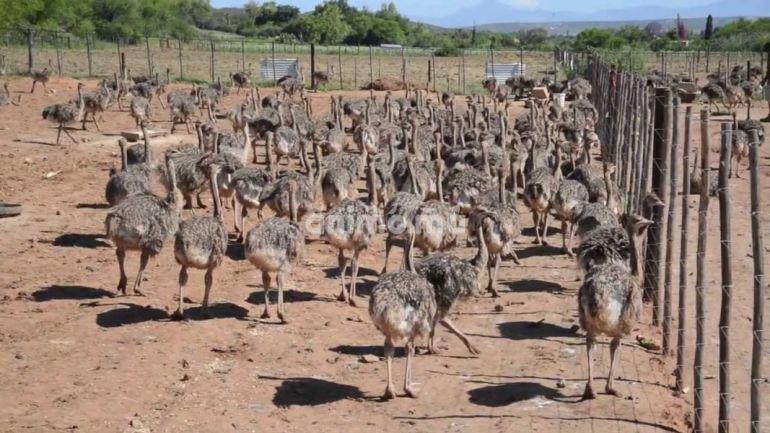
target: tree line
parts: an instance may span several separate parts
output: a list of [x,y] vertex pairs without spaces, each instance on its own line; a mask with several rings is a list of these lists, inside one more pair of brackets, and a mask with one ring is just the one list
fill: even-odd
[[301,13],[299,8],[270,1],[258,3],[251,0],[242,8],[212,8],[206,0],[0,0],[0,29],[11,29],[29,26],[66,32],[75,35],[95,34],[98,38],[110,40],[121,39],[130,43],[146,36],[166,36],[184,39],[197,37],[205,30],[288,43],[298,42],[328,45],[368,45],[395,44],[414,47],[437,48],[436,55],[458,55],[460,50],[470,48],[503,49],[521,48],[546,50],[556,48],[580,50],[613,49],[675,50],[679,49],[760,50],[770,39],[770,19],[740,20],[713,29],[713,21],[710,17],[704,29],[686,29],[682,23],[671,29],[664,29],[660,23],[653,21],[643,27],[627,26],[616,30],[593,28],[584,30],[574,36],[552,35],[543,27],[507,33],[466,29],[443,29],[411,21],[400,13],[393,3],[386,3],[376,10],[352,7],[347,0],[326,0],[307,13]]

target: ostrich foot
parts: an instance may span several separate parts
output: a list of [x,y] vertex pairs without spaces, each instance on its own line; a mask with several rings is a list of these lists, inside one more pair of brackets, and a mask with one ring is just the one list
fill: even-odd
[[266,308],[261,315],[260,318],[263,319],[269,319],[271,317],[269,312]]
[[404,389],[406,396],[413,398],[418,398],[419,392],[419,388],[417,384],[413,383],[408,385]]
[[623,396],[623,394],[617,390],[608,386],[608,387],[605,388],[605,392],[609,395],[616,396],[614,397],[622,398]]
[[287,319],[283,313],[279,312],[278,314],[277,312],[278,319],[279,319],[281,324],[288,324],[288,320]]
[[591,386],[592,385],[587,384],[584,391],[582,398],[582,400],[590,400],[595,399],[595,394]]
[[481,353],[481,352],[477,347],[472,344],[469,343],[467,346],[469,353],[473,354],[474,355],[480,355]]
[[353,307],[357,307],[357,303],[352,297],[347,301],[349,305]]
[[383,400],[390,400],[395,398],[397,396],[396,395],[391,386],[387,386],[383,396]]
[[185,317],[183,311],[179,309],[178,309],[171,315],[171,319],[177,321],[185,320]]

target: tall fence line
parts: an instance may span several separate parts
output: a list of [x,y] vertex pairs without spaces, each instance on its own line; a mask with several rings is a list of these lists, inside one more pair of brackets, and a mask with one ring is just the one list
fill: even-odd
[[[648,86],[646,78],[621,69],[597,55],[592,55],[588,61],[587,77],[593,88],[591,97],[601,119],[596,131],[602,143],[602,159],[616,164],[616,183],[626,197],[626,212],[644,213],[644,197],[651,192],[655,192],[665,205],[652,210],[651,218],[654,222],[648,230],[645,251],[644,297],[652,306],[652,326],[662,326],[662,354],[666,359],[673,355],[676,361],[673,388],[686,395],[685,355],[694,349],[692,368],[693,398],[693,432],[704,432],[707,425],[716,425],[720,433],[742,428],[734,423],[736,413],[748,413],[748,407],[736,407],[734,389],[747,389],[750,395],[750,432],[762,432],[762,369],[765,281],[761,218],[758,151],[759,141],[755,132],[749,130],[752,253],[754,264],[752,339],[752,357],[735,358],[731,346],[737,339],[745,341],[748,335],[738,335],[738,329],[730,316],[736,302],[732,271],[733,245],[731,241],[731,222],[749,214],[732,212],[731,183],[731,151],[733,147],[733,121],[720,121],[720,147],[712,149],[710,143],[710,127],[714,125],[707,109],[700,110],[700,138],[694,137],[692,107],[687,106],[683,134],[679,133],[682,106],[673,88]],[[688,309],[687,292],[693,289],[687,275],[688,241],[690,178],[690,147],[700,148],[700,172],[692,171],[699,195],[694,314]],[[717,189],[720,254],[717,259],[721,270],[720,296],[717,296],[716,283],[706,276],[709,229],[710,190]],[[718,358],[718,391],[711,395],[711,389],[705,385],[710,357]],[[718,185],[709,185],[712,180],[709,153],[720,153]],[[734,387],[736,377],[730,373],[737,369],[746,373],[750,370],[750,386]],[[679,190],[681,194],[682,232],[678,233],[673,229]],[[706,312],[707,305],[719,305],[720,314],[718,324]],[[692,323],[691,316],[695,319],[695,341],[686,338],[686,324]],[[680,262],[678,288],[673,285],[675,260]],[[707,419],[709,405],[717,408],[713,422]],[[709,333],[716,336],[718,349],[712,352]],[[678,317],[674,317],[672,301],[678,298]],[[680,237],[679,250],[674,252],[674,236]],[[672,343],[672,329],[677,329],[676,345]],[[684,146],[680,145],[680,137],[684,137]],[[677,154],[682,146],[684,155]],[[684,186],[679,181],[681,172]]]

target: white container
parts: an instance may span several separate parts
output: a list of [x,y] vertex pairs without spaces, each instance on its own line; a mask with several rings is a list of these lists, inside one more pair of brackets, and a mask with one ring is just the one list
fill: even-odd
[[564,93],[554,93],[553,96],[553,100],[556,101],[557,105],[561,108],[565,108],[566,100],[566,94]]

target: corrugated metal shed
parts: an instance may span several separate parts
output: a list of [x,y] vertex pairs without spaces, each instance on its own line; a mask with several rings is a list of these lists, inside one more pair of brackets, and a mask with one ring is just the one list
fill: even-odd
[[519,63],[504,64],[496,63],[495,64],[487,63],[486,66],[486,78],[494,78],[500,82],[504,81],[509,78],[523,76],[526,74],[526,65]]
[[[280,59],[264,58],[260,63],[260,75],[262,80],[267,81],[277,80],[285,76],[290,76],[294,78],[299,78],[299,70],[298,72],[299,65],[297,59]],[[273,75],[273,71],[275,71],[275,76]]]

